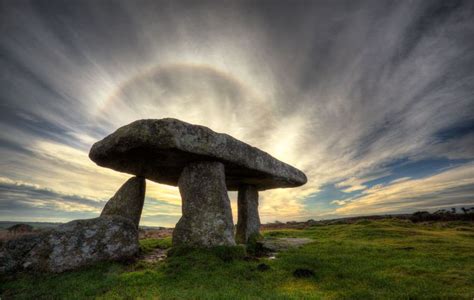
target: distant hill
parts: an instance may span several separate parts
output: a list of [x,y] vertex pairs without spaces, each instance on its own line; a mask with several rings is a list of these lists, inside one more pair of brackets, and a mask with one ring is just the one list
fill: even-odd
[[[0,230],[9,228],[10,227],[17,224],[26,224],[31,226],[35,229],[41,229],[54,228],[65,223],[57,222],[31,222],[11,221],[0,221]],[[161,229],[165,227],[153,226],[140,226],[141,229]]]
[[[394,219],[411,220],[412,222],[435,221],[474,221],[474,207],[469,208],[454,209],[448,210],[442,209],[432,213],[425,211],[419,211],[412,214],[397,214],[375,215],[363,216],[345,217],[333,219],[319,220],[295,221],[281,222],[277,221],[270,223],[262,224],[262,229],[295,228],[303,229],[315,225],[349,224],[355,223],[361,220],[371,220]],[[0,221],[0,231],[17,224],[26,224],[31,226],[35,229],[44,229],[56,227],[65,223],[43,222],[30,222],[8,221]],[[145,230],[155,230],[172,229],[166,227],[156,226],[140,226],[140,229]]]
[[31,226],[35,229],[39,229],[52,228],[56,227],[64,223],[43,222],[30,222],[10,221],[0,221],[0,229],[6,229],[14,225],[19,224],[26,224]]

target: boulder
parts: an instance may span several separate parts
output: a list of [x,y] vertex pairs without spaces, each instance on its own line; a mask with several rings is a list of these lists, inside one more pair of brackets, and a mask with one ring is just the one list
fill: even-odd
[[144,203],[146,183],[145,178],[141,177],[132,177],[122,185],[120,189],[116,193],[106,204],[100,216],[118,215],[132,220],[137,229],[138,227]]
[[236,139],[226,134],[217,133],[207,127],[191,124],[175,119],[168,118],[166,119],[158,119],[139,120],[118,129],[113,133],[102,140],[94,144],[89,153],[89,157],[100,166],[107,167],[118,171],[145,177],[150,180],[161,183],[177,186],[182,170],[191,163],[197,161],[219,161],[225,165],[225,181],[228,190],[236,190],[243,184],[253,185],[259,190],[288,187],[295,187],[305,184],[307,180],[305,174],[292,166],[282,162],[265,152]]
[[139,251],[138,236],[138,231],[134,223],[129,219],[118,216],[106,216],[87,220],[77,220],[61,225],[55,229],[33,235],[26,235],[16,239],[4,241],[0,249],[0,273],[12,272],[25,270],[41,272],[61,272],[74,269],[101,261],[121,260],[128,259],[135,256]]
[[227,246],[231,246],[235,245],[234,234],[234,227],[230,202],[227,192],[225,182],[225,175],[224,164],[217,162],[199,162],[189,164],[183,171],[179,180],[179,188],[182,198],[182,215],[173,232],[173,246],[181,246],[181,245],[198,247]]

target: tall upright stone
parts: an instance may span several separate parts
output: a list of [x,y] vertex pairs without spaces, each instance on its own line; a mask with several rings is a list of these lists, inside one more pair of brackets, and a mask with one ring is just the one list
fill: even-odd
[[132,177],[124,183],[116,193],[106,204],[102,211],[101,216],[118,215],[130,219],[135,225],[138,228],[144,203],[146,184],[145,177]]
[[173,233],[173,245],[176,246],[182,245],[200,247],[208,247],[224,245],[229,246],[235,245],[231,206],[226,187],[224,165],[219,162],[211,162],[203,161],[190,164],[184,168],[179,179],[178,185],[182,200],[182,216],[177,224]]
[[238,218],[236,238],[237,243],[247,243],[249,239],[253,236],[258,236],[260,228],[260,220],[258,210],[258,191],[256,187],[252,185],[240,185],[238,192]]

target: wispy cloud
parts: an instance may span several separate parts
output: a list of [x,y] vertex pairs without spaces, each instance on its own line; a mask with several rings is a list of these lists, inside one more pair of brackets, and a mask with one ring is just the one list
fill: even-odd
[[[138,1],[101,2],[89,1],[3,1],[0,13],[0,175],[14,181],[24,181],[65,194],[72,194],[89,199],[108,199],[129,176],[95,166],[86,156],[91,144],[119,127],[137,119],[171,117],[208,126],[217,131],[228,133],[302,169],[308,175],[309,183],[301,188],[261,192],[261,214],[264,221],[292,219],[299,216],[318,217],[324,205],[331,213],[346,214],[355,201],[328,199],[309,208],[304,201],[315,196],[330,183],[347,193],[364,192],[373,188],[366,184],[368,179],[390,172],[390,163],[402,159],[416,161],[434,157],[474,160],[472,125],[474,106],[474,5],[472,1],[314,1],[277,1],[269,6],[261,2],[238,2]],[[148,183],[147,196],[174,205],[181,204],[177,188]],[[148,223],[153,221],[152,215],[168,215],[175,220],[178,209],[162,206],[154,207],[148,199],[144,214]],[[331,206],[334,200],[345,206],[336,211]],[[425,200],[426,207],[433,206],[436,201]],[[235,195],[231,194],[235,214]],[[363,204],[363,200],[357,209],[364,210]]]
[[73,194],[64,194],[60,192],[34,184],[22,182],[17,182],[0,176],[0,218],[7,219],[22,217],[34,217],[35,219],[42,215],[44,219],[50,219],[51,213],[60,219],[68,219],[68,214],[78,213],[85,216],[95,216],[98,210],[104,206],[105,202],[100,200],[92,199]]
[[419,210],[431,210],[474,205],[474,165],[473,163],[447,170],[429,177],[420,179],[413,179],[403,178],[403,180],[397,180],[385,185],[376,185],[369,189],[363,191],[363,195],[345,201],[337,202],[341,207],[336,209],[334,213],[341,215],[353,215],[391,213],[407,213]]

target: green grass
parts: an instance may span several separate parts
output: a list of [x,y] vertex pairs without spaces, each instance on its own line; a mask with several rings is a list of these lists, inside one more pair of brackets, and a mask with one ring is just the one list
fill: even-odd
[[[82,298],[121,299],[141,298],[146,299],[474,299],[474,224],[458,222],[454,223],[416,224],[395,220],[378,221],[361,221],[355,224],[317,226],[304,230],[283,230],[264,232],[265,237],[305,237],[314,239],[313,243],[279,254],[277,260],[259,259],[240,259],[240,250],[233,249],[229,255],[224,248],[210,251],[195,250],[177,251],[165,261],[152,264],[139,261],[128,265],[116,263],[106,263],[82,270],[56,275],[20,275],[15,278],[0,278],[1,299],[16,298],[20,299],[51,298],[74,299]],[[142,251],[150,251],[155,247],[170,247],[170,240],[148,240],[141,241]],[[292,274],[296,268],[311,269],[315,275],[310,278],[295,278]],[[260,271],[256,268],[261,262],[270,266],[270,270]]]
[[171,237],[166,237],[168,238],[159,239],[149,238],[140,240],[140,251],[143,253],[150,253],[152,250],[157,248],[162,249],[166,249],[171,247],[171,243],[172,243]]

